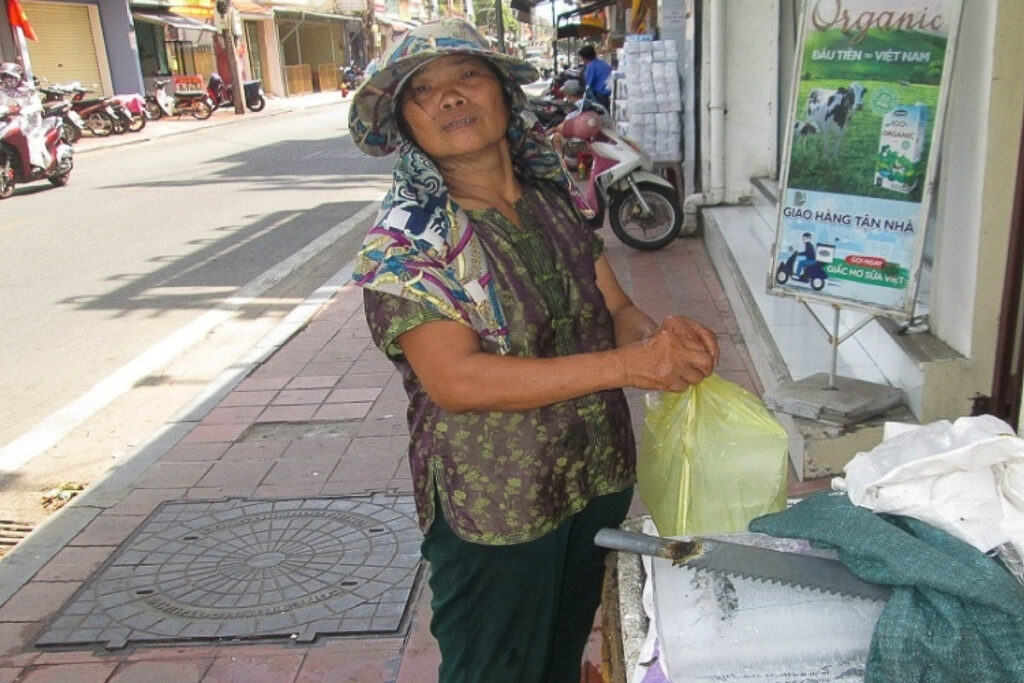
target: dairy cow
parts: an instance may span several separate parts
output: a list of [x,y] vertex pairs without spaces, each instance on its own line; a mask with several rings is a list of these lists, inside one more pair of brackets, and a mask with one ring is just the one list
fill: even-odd
[[797,121],[796,130],[803,135],[818,133],[824,135],[825,149],[838,155],[843,133],[854,112],[863,108],[863,102],[867,89],[857,81],[846,87],[841,87],[834,90],[830,89],[816,88],[809,93],[805,111],[806,121]]

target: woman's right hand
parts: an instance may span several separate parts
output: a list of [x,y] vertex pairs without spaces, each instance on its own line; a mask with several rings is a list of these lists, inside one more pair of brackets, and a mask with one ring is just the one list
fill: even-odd
[[717,349],[710,349],[702,340],[686,337],[670,327],[664,325],[643,340],[620,348],[626,375],[626,385],[646,390],[668,391],[679,392],[702,381],[712,373],[717,361]]

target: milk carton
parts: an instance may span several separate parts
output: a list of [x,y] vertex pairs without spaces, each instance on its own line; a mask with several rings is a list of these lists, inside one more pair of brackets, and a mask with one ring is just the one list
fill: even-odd
[[884,115],[882,125],[876,162],[875,185],[901,193],[908,194],[916,188],[925,173],[925,165],[922,159],[926,136],[928,109],[926,105],[918,103],[914,105],[899,106]]

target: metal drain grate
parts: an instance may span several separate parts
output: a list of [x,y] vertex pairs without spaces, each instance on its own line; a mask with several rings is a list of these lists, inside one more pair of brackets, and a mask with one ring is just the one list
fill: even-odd
[[31,524],[19,522],[11,520],[0,520],[0,558],[8,552],[31,532],[35,528]]
[[380,493],[368,496],[264,501],[171,502],[161,505],[66,605],[37,641],[37,646],[96,646],[119,649],[130,643],[158,643],[193,640],[276,638],[309,641],[320,635],[395,634],[406,627],[406,609],[420,570],[420,536],[412,497]]

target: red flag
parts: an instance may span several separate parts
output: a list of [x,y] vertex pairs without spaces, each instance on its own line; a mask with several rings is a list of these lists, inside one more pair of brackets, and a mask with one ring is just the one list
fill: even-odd
[[7,0],[8,21],[12,28],[20,28],[27,39],[33,41],[38,41],[38,38],[18,0]]

